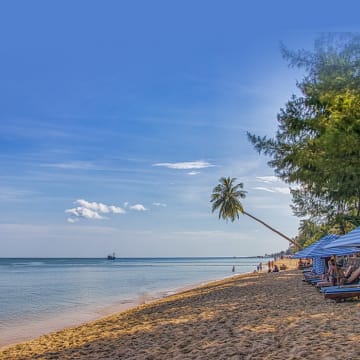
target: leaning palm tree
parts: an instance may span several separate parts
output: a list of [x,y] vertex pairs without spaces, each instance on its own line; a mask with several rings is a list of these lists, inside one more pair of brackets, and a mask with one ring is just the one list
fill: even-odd
[[242,199],[246,197],[246,191],[243,190],[243,183],[234,184],[237,178],[223,177],[219,179],[219,184],[214,188],[211,196],[212,208],[212,212],[218,209],[219,211],[219,219],[221,218],[227,221],[229,219],[233,222],[235,218],[239,218],[239,214],[241,213],[248,216],[254,220],[260,223],[272,231],[284,238],[292,244],[297,247],[301,249],[302,247],[296,242],[288,237],[277,230],[273,228],[261,220],[250,214],[245,211],[239,199]]

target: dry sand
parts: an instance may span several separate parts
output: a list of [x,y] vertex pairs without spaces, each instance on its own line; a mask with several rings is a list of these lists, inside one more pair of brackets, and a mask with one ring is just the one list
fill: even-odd
[[297,270],[289,270],[276,273],[247,274],[216,282],[140,306],[133,309],[73,328],[43,336],[38,339],[7,348],[0,352],[0,359],[167,359],[356,359],[360,359],[360,302],[354,301],[339,303],[325,299],[315,288],[302,282],[302,273]]

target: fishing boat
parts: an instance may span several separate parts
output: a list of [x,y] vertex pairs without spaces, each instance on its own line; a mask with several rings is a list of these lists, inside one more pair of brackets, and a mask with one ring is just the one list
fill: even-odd
[[110,253],[107,257],[107,259],[110,260],[115,260],[116,259],[115,252],[111,255]]

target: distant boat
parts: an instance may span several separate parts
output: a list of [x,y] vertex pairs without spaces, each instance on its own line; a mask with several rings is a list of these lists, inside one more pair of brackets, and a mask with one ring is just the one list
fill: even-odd
[[115,252],[111,255],[108,255],[107,258],[109,260],[115,260],[116,259]]

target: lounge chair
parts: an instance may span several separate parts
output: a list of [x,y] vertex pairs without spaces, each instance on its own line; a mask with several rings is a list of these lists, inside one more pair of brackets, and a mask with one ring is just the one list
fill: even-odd
[[334,286],[324,287],[320,289],[320,292],[323,293],[337,292],[342,291],[343,288],[346,292],[348,288],[349,289],[356,289],[360,288],[360,284],[353,284],[351,285]]
[[315,273],[315,271],[313,270],[309,271],[305,271],[304,269],[303,273],[304,277],[303,281],[313,284],[311,283],[315,282],[320,281],[323,275]]
[[324,293],[324,297],[335,300],[336,302],[340,302],[342,300],[349,298],[360,298],[360,284],[357,283],[360,276],[360,267],[351,273],[351,274],[344,282],[338,286],[323,287],[320,291]]
[[340,280],[340,285],[348,284],[352,284],[358,281],[358,280],[360,276],[360,267],[358,268],[352,272],[347,273],[347,274],[345,273],[343,278],[341,279]]
[[342,300],[350,298],[360,298],[360,286],[347,286],[343,287],[330,287],[333,288],[337,288],[335,289],[329,289],[329,288],[325,291],[323,291],[324,295],[325,298],[335,300],[336,302],[340,302]]

